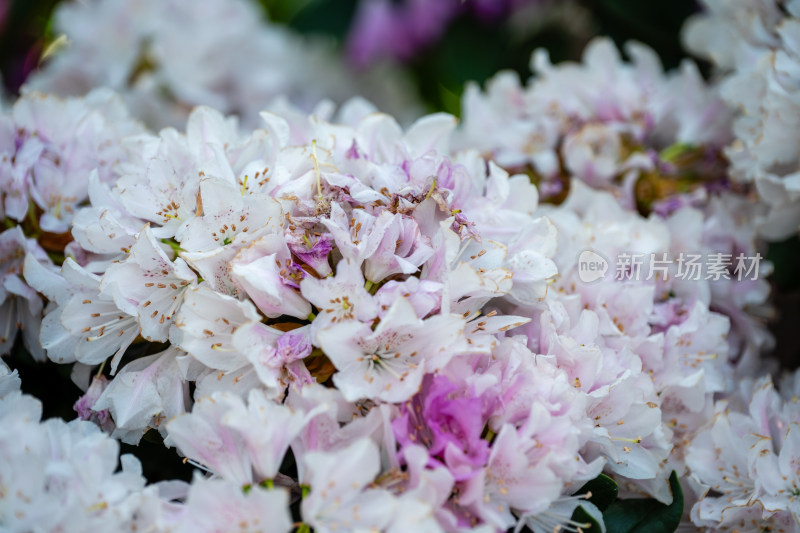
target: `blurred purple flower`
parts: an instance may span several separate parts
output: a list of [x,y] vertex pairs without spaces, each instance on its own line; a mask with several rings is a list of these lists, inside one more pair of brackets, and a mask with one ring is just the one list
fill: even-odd
[[10,0],[0,0],[0,31],[4,28],[6,20],[10,7]]
[[459,8],[459,0],[409,0],[402,2],[394,2],[390,0],[363,0],[358,9],[348,40],[348,53],[351,59],[356,65],[364,67],[383,57],[390,57],[403,61],[410,59],[420,50],[438,38]]
[[365,67],[376,61],[386,57],[407,62],[423,49],[438,40],[455,17],[467,10],[471,10],[479,19],[492,21],[505,16],[516,8],[533,0],[361,0],[348,37],[348,54],[352,62],[359,67]]

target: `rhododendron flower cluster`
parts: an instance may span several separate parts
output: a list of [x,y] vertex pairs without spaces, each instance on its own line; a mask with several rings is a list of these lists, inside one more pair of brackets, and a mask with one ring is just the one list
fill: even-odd
[[6,229],[0,235],[0,275],[2,279],[2,297],[0,307],[0,354],[5,355],[11,350],[18,329],[22,329],[26,348],[37,360],[45,357],[36,334],[40,327],[43,304],[38,294],[25,283],[22,274],[26,254],[44,264],[50,264],[48,252],[61,254],[70,238],[69,233],[76,209],[88,200],[88,175],[94,172],[100,182],[112,180],[112,168],[128,158],[121,139],[135,136],[145,131],[143,126],[132,118],[119,97],[110,91],[99,89],[82,98],[63,99],[49,95],[30,93],[16,102],[0,119],[0,181],[2,193],[2,212],[6,221]]
[[[572,179],[612,194],[621,206],[665,221],[673,234],[674,245],[663,244],[648,250],[635,246],[626,249],[649,253],[684,252],[756,256],[760,249],[757,237],[757,223],[765,207],[753,200],[750,188],[730,182],[722,152],[731,137],[730,114],[713,86],[706,85],[693,63],[685,62],[679,71],[665,74],[652,51],[641,45],[631,44],[627,51],[633,63],[624,63],[611,40],[597,39],[586,48],[583,64],[551,65],[542,49],[533,54],[532,65],[538,75],[524,88],[513,74],[503,73],[491,80],[484,94],[475,85],[468,87],[464,104],[465,123],[458,138],[458,146],[477,148],[508,170],[527,172],[550,201],[560,203],[569,193]],[[747,373],[758,363],[758,353],[771,347],[772,340],[765,326],[769,286],[763,279],[749,281],[720,279],[713,283],[690,285],[710,308],[729,317],[733,326],[729,339],[734,360],[741,360]],[[584,248],[597,250],[597,246],[587,242]]]
[[131,117],[119,97],[107,90],[95,90],[84,98],[64,99],[48,95],[31,93],[20,99],[2,117],[2,145],[0,158],[2,187],[3,215],[17,222],[24,222],[29,215],[31,224],[44,231],[57,234],[69,232],[76,207],[87,200],[88,193],[87,175],[96,170],[101,181],[108,181],[111,177],[112,168],[126,159],[125,150],[121,143],[122,138],[144,133],[144,128]]
[[[321,530],[343,520],[390,521],[392,514],[360,515],[357,502],[372,496],[391,508],[411,506],[424,518],[457,527],[481,524],[507,528],[547,510],[569,485],[596,476],[603,459],[585,462],[579,452],[591,428],[580,395],[550,359],[536,360],[523,338],[508,335],[531,318],[502,312],[503,306],[535,305],[545,298],[554,274],[555,227],[546,218],[536,217],[537,192],[526,176],[511,176],[470,152],[449,158],[446,145],[455,120],[445,114],[422,118],[405,133],[390,116],[372,112],[357,102],[341,113],[357,122],[353,127],[316,119],[298,124],[265,112],[265,128],[242,137],[232,121],[206,107],[190,115],[185,135],[171,130],[135,138],[140,150],[117,167],[118,179],[114,185],[91,179],[91,205],[76,213],[70,256],[59,270],[28,256],[25,266],[26,280],[51,299],[40,338],[53,361],[96,365],[110,358],[111,381],[96,378],[79,408],[84,417],[114,421],[112,435],[135,443],[148,428],[158,428],[182,453],[211,472],[241,485],[280,481],[279,468],[290,445],[302,470],[296,483],[311,485],[311,496],[303,502],[304,519]],[[370,466],[352,493],[353,503],[331,512],[331,496],[319,491],[329,483],[311,465],[343,462],[332,453],[390,454],[390,464]],[[446,506],[433,509],[427,496],[402,480],[409,461],[420,461],[420,475],[441,478],[436,498]],[[121,364],[133,342],[169,343],[165,350]],[[509,392],[503,382],[534,395],[512,409],[499,399]],[[410,409],[417,404],[429,404],[431,420],[443,419],[438,438],[425,436],[432,423]],[[387,476],[387,488],[366,490],[366,485]],[[189,382],[195,382],[195,406],[190,415]],[[519,476],[508,462],[540,474]],[[541,390],[532,383],[549,375]],[[451,397],[464,395],[464,408]],[[292,145],[291,136],[309,138]],[[345,411],[349,424],[338,427]],[[445,394],[447,402],[428,403]]]
[[758,220],[760,232],[769,240],[780,240],[796,233],[800,224],[800,213],[797,208],[798,194],[797,184],[798,158],[794,142],[800,134],[796,117],[800,100],[797,65],[800,58],[798,43],[800,36],[800,4],[795,1],[768,0],[751,5],[747,2],[702,1],[706,11],[690,19],[683,35],[689,49],[712,62],[723,76],[719,94],[729,106],[737,111],[733,131],[735,138],[726,149],[726,154],[731,163],[730,174],[735,181],[754,184],[768,211]]
[[[404,132],[392,118],[356,101],[341,110],[339,122],[264,112],[264,128],[243,136],[234,121],[207,107],[192,112],[184,133],[169,129],[124,140],[129,158],[114,167],[115,180],[90,179],[90,204],[76,212],[68,258],[59,269],[29,254],[24,265],[25,280],[49,299],[40,338],[50,360],[92,366],[110,360],[111,380],[98,375],[76,407],[82,418],[95,421],[117,438],[134,444],[152,427],[196,465],[241,489],[261,485],[294,493],[308,491],[300,510],[302,521],[315,529],[413,527],[452,530],[482,526],[494,530],[570,523],[573,509],[593,505],[571,494],[605,468],[634,489],[669,503],[668,472],[685,467],[682,441],[709,419],[714,393],[730,389],[729,318],[709,310],[709,283],[682,287],[663,280],[585,285],[576,278],[575,251],[588,246],[610,256],[616,250],[669,250],[682,244],[671,235],[670,220],[626,210],[610,195],[573,183],[566,203],[539,207],[537,190],[525,173],[512,176],[474,151],[450,152],[453,117],[439,114],[422,118]],[[280,470],[289,449],[297,466],[297,479]],[[702,213],[686,206],[679,213],[702,220]]]
[[685,459],[692,472],[692,481],[697,484],[701,497],[691,509],[692,520],[697,525],[721,529],[753,526],[790,531],[796,530],[798,485],[798,424],[797,391],[798,375],[794,373],[783,376],[780,395],[769,377],[745,381],[729,398],[717,402],[714,407],[714,421],[694,436]]
[[3,495],[0,499],[0,516],[4,529],[11,531],[84,531],[91,529],[122,531],[182,531],[215,530],[234,520],[242,531],[288,531],[291,523],[287,507],[289,497],[287,491],[256,488],[246,494],[221,479],[207,480],[197,476],[192,483],[169,481],[147,486],[138,460],[130,454],[120,455],[118,442],[102,432],[94,423],[76,419],[68,423],[56,418],[41,421],[42,407],[38,400],[19,391],[19,378],[0,363],[0,419],[8,430],[0,439],[0,459],[4,465],[0,477]]
[[[264,61],[262,72],[229,53],[240,36],[265,60],[272,49],[304,63],[289,34],[266,33],[245,2],[203,2],[180,32],[198,32],[196,42],[160,23],[186,3],[112,1],[62,6],[56,20],[63,30],[132,17],[130,24],[101,25],[101,31],[122,32],[117,50],[90,48],[86,29],[35,76],[30,86],[86,95],[63,97],[28,90],[0,116],[0,176],[5,229],[0,235],[0,356],[21,345],[36,360],[68,366],[82,393],[73,406],[77,420],[42,419],[48,408],[30,394],[9,358],[0,367],[0,531],[493,532],[614,531],[628,504],[650,510],[663,530],[800,532],[800,375],[779,372],[769,360],[770,272],[763,241],[792,219],[791,158],[768,158],[763,150],[799,140],[775,106],[789,91],[794,4],[763,3],[752,10],[716,2],[687,29],[687,38],[730,72],[721,84],[706,82],[692,62],[666,73],[651,49],[632,43],[626,62],[610,39],[592,40],[581,63],[552,64],[543,50],[533,53],[534,78],[524,84],[508,72],[466,89],[462,124],[444,112],[420,117],[407,126],[358,97],[338,107],[317,96],[336,96],[322,85],[298,90],[288,65]],[[192,478],[147,483],[140,460],[120,449],[144,441],[194,467]],[[754,73],[738,56],[713,52],[732,31],[746,32],[749,57],[773,50]],[[773,95],[732,110],[734,93],[754,99],[753,83]],[[685,255],[703,261],[689,277]]]

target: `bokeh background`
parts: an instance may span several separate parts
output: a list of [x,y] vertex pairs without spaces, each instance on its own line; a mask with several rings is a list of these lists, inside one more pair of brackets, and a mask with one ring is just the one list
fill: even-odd
[[[686,55],[680,43],[679,33],[684,20],[699,8],[694,0],[679,0],[644,2],[637,0],[484,0],[471,9],[467,2],[455,0],[465,6],[443,25],[442,33],[401,61],[411,72],[420,95],[432,110],[444,110],[458,115],[460,94],[466,81],[483,81],[501,69],[513,69],[526,79],[530,74],[528,66],[531,53],[537,47],[548,48],[553,61],[578,60],[588,39],[597,35],[609,35],[619,44],[632,39],[645,43],[657,51],[666,67],[675,67]],[[6,90],[15,93],[31,70],[36,68],[42,53],[55,38],[51,26],[51,15],[59,0],[0,0],[0,70]],[[348,36],[354,28],[362,0],[257,0],[262,6],[266,17],[304,34],[321,35],[331,38],[343,53],[347,53]],[[405,3],[431,6],[450,2],[446,0],[388,0],[398,7]]]

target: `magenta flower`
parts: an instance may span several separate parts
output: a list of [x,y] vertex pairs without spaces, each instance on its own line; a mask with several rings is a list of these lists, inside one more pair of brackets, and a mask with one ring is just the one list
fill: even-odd
[[399,3],[388,0],[373,0],[360,3],[349,37],[348,48],[350,59],[358,66],[366,66],[383,57],[389,57],[403,61],[411,59],[420,50],[438,39],[459,9],[459,2],[452,0],[411,0]]
[[93,378],[90,385],[84,394],[74,403],[73,408],[81,420],[86,420],[94,422],[104,430],[110,433],[114,429],[115,424],[108,409],[97,411],[92,410],[108,384],[108,380],[103,375]]
[[393,421],[392,426],[398,441],[404,446],[419,444],[428,448],[432,463],[443,463],[450,471],[457,482],[472,478],[485,464],[489,456],[489,443],[480,437],[486,420],[482,415],[484,401],[470,388],[459,387],[443,375],[436,376],[428,375],[423,382],[420,392],[402,407],[402,415]]
[[492,21],[508,15],[511,11],[532,0],[401,0],[363,0],[359,6],[348,39],[348,51],[351,61],[361,68],[385,58],[407,61],[441,38],[452,20],[465,11],[472,11],[477,18],[486,21]]

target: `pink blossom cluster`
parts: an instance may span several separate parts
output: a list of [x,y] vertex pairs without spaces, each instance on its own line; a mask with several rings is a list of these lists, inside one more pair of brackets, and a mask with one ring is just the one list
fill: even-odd
[[713,531],[723,531],[739,528],[744,531],[771,529],[795,532],[797,528],[799,485],[798,462],[800,458],[800,413],[798,409],[798,373],[783,375],[778,393],[769,376],[754,380],[744,380],[726,399],[715,402],[713,420],[693,437],[686,455],[686,463],[691,472],[689,481],[702,496],[690,509],[692,522]]
[[204,479],[198,476],[190,484],[180,481],[168,481],[147,485],[139,460],[129,454],[120,455],[120,445],[91,422],[76,419],[68,423],[56,417],[41,422],[42,406],[38,400],[19,391],[20,382],[16,372],[10,372],[0,361],[0,420],[6,430],[0,437],[0,487],[4,488],[0,502],[0,518],[5,531],[166,531],[175,532],[222,531],[234,518],[240,531],[288,531],[291,525],[287,510],[288,496],[282,491],[269,491],[257,488],[247,493],[223,479]]
[[800,176],[798,172],[800,165],[795,141],[800,134],[800,124],[796,119],[800,104],[800,72],[797,65],[800,60],[800,3],[794,0],[734,1],[702,0],[704,11],[689,20],[683,33],[688,49],[712,63],[721,79],[720,96],[736,113],[733,129],[734,138],[725,151],[730,163],[730,176],[738,182],[753,184],[766,209],[757,220],[758,231],[768,240],[782,240],[796,233],[800,224],[800,211],[798,207]]
[[[628,249],[655,253],[690,251],[705,254],[714,253],[756,255],[764,246],[758,239],[757,224],[765,210],[750,188],[730,181],[722,151],[731,139],[731,114],[719,96],[718,87],[706,84],[693,63],[686,61],[678,71],[665,73],[652,50],[633,42],[626,49],[633,62],[624,62],[611,40],[598,38],[588,45],[582,63],[549,64],[545,50],[535,52],[531,63],[537,74],[524,88],[513,73],[501,73],[487,83],[486,92],[471,84],[464,97],[464,122],[456,142],[457,147],[476,148],[511,172],[524,171],[538,185],[540,194],[551,202],[563,202],[575,180],[613,195],[622,207],[668,223],[675,244],[650,250]],[[760,363],[758,354],[770,348],[773,342],[767,328],[769,286],[764,279],[744,283],[721,280],[702,288],[690,283],[712,310],[728,316],[733,325],[729,338],[733,360],[741,360],[745,376],[751,374]],[[765,275],[770,265],[761,265]]]
[[[572,518],[577,507],[602,526],[603,516],[580,488],[603,472],[617,480],[623,498],[648,497],[669,504],[674,497],[667,478],[676,471],[687,497],[684,528],[800,531],[797,519],[800,378],[789,374],[775,391],[763,356],[773,342],[766,328],[769,263],[762,263],[759,279],[680,279],[673,266],[656,276],[583,280],[578,259],[584,250],[608,258],[628,253],[758,253],[757,222],[765,210],[749,185],[729,181],[724,153],[732,138],[731,113],[690,62],[676,73],[664,73],[651,50],[633,45],[628,64],[608,40],[591,43],[581,64],[552,65],[540,51],[533,56],[538,76],[526,86],[502,73],[485,90],[467,89],[463,124],[443,113],[421,117],[407,128],[359,98],[337,109],[323,102],[311,115],[281,99],[262,106],[260,127],[244,128],[224,111],[201,105],[189,113],[185,128],[150,132],[131,119],[120,100],[105,90],[67,99],[27,93],[0,120],[4,211],[9,229],[0,235],[0,350],[9,352],[18,328],[32,355],[73,366],[73,378],[85,391],[74,407],[80,421],[44,420],[37,400],[21,393],[19,376],[0,362],[0,525],[12,531],[486,531],[579,531],[587,526]],[[119,441],[135,445],[150,431],[197,468],[192,482],[170,481],[146,485],[138,459],[119,454]],[[63,261],[51,261],[44,243],[60,234]]]
[[51,265],[48,252],[63,254],[76,210],[88,201],[88,174],[93,173],[98,181],[107,182],[117,178],[111,169],[127,159],[127,149],[122,141],[145,132],[144,126],[131,117],[119,96],[108,90],[98,88],[83,98],[64,99],[39,93],[30,93],[16,101],[12,107],[0,115],[0,210],[5,220],[5,229],[0,235],[0,355],[5,355],[11,350],[18,330],[22,330],[26,349],[38,360],[45,358],[38,336],[42,317],[43,303],[37,292],[27,285],[22,274],[26,255],[43,264]]
[[[617,250],[668,251],[687,246],[675,228],[704,222],[703,211],[686,205],[667,216],[642,217],[606,192],[594,191],[575,179],[562,205],[538,205],[538,191],[526,174],[511,175],[473,150],[450,150],[455,120],[443,113],[422,118],[406,130],[359,100],[332,117],[263,112],[264,128],[242,135],[235,121],[202,106],[190,115],[184,134],[172,129],[125,138],[126,159],[115,165],[110,181],[91,173],[88,204],[75,212],[67,258],[59,269],[29,253],[24,262],[25,281],[49,299],[39,338],[49,359],[87,369],[110,360],[111,380],[96,375],[75,409],[124,442],[136,443],[151,427],[212,478],[195,485],[219,492],[218,503],[245,521],[274,517],[276,530],[287,530],[289,502],[301,498],[300,521],[318,531],[353,529],[455,531],[477,528],[503,530],[526,525],[537,532],[570,523],[573,509],[593,505],[571,494],[605,469],[630,490],[670,502],[669,472],[687,470],[685,442],[712,419],[714,395],[732,389],[731,319],[710,309],[712,283],[580,281],[576,276],[578,250],[588,247],[610,256]],[[280,471],[290,449],[297,477]],[[207,496],[193,486],[185,505]]]
[[[456,122],[448,115],[430,115],[403,131],[393,119],[355,102],[340,113],[349,126],[316,118],[298,123],[264,112],[265,128],[242,137],[233,121],[208,108],[198,108],[189,118],[185,135],[171,130],[136,138],[141,150],[118,167],[114,185],[91,178],[90,204],[75,215],[71,255],[58,270],[28,256],[25,265],[26,280],[49,298],[40,339],[52,361],[96,365],[110,358],[111,381],[96,378],[77,408],[84,417],[111,424],[112,436],[134,443],[150,428],[156,428],[182,453],[216,475],[242,486],[283,480],[278,469],[290,446],[301,473],[288,487],[311,486],[311,494],[303,502],[303,519],[317,530],[348,523],[380,528],[407,516],[453,529],[481,524],[505,529],[545,511],[575,483],[592,478],[602,469],[602,458],[585,461],[579,453],[590,427],[580,394],[550,359],[537,360],[523,337],[506,334],[532,319],[503,311],[503,306],[538,305],[554,275],[555,226],[545,218],[534,216],[538,192],[525,176],[513,176],[471,153],[448,157],[448,138]],[[133,342],[168,343],[165,350],[126,362],[125,354]],[[426,416],[440,421],[430,436],[411,405],[430,405]],[[352,486],[319,465],[341,464],[341,474],[362,476]],[[364,498],[375,498],[379,513],[360,513]],[[351,496],[324,490],[333,481],[345,485]],[[410,468],[419,469],[420,480],[405,479]],[[346,469],[345,455],[364,467]],[[507,461],[532,473],[522,476]],[[514,389],[531,396],[524,402]]]

